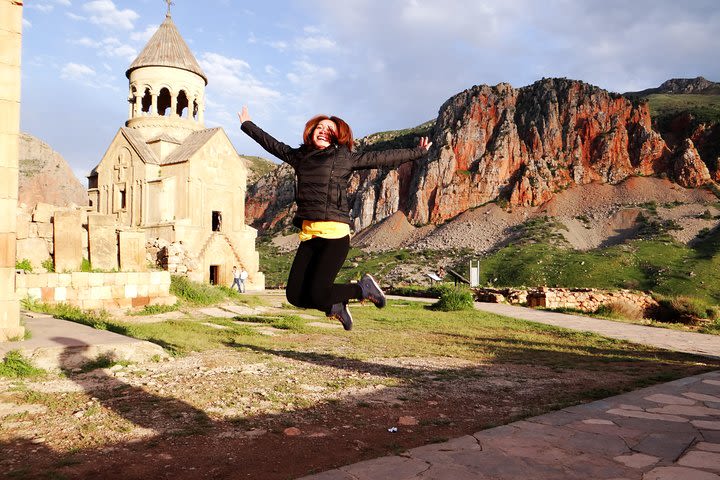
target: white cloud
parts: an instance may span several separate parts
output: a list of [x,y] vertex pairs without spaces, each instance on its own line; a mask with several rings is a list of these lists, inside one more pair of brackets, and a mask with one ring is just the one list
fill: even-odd
[[209,88],[220,96],[237,99],[236,101],[246,103],[261,103],[274,101],[282,97],[279,92],[265,85],[250,73],[250,66],[245,60],[227,57],[217,53],[207,52],[202,55],[199,63],[210,80]]
[[87,19],[86,18],[80,15],[70,12],[66,12],[66,16],[73,20],[78,21],[84,21]]
[[137,55],[137,50],[133,47],[123,43],[115,37],[108,37],[98,41],[87,37],[83,37],[76,40],[71,40],[69,43],[95,49],[98,55],[108,58],[122,58],[128,61],[132,61]]
[[88,66],[83,64],[71,63],[67,63],[61,70],[61,78],[65,79],[74,80],[86,80],[88,77],[92,77],[96,75],[95,70]]
[[128,9],[122,10],[118,10],[112,0],[94,0],[87,3],[82,8],[90,14],[89,20],[94,24],[103,25],[118,29],[131,30],[134,28],[133,22],[140,17],[135,11]]
[[22,23],[24,28],[30,28],[32,27],[32,23],[30,21],[25,18],[23,18]]
[[287,42],[283,41],[274,41],[272,42],[268,42],[268,45],[277,50],[282,51],[286,50],[289,46]]
[[54,10],[54,6],[50,4],[46,3],[39,3],[35,4],[30,4],[26,7],[36,10],[37,10],[43,13],[49,13],[53,11]]
[[287,74],[287,79],[292,83],[296,85],[305,85],[312,86],[333,80],[338,76],[337,71],[331,67],[322,67],[311,63],[305,60],[301,60],[293,62],[294,71]]
[[58,5],[65,6],[71,6],[72,4],[70,0],[55,0],[55,1]]
[[150,24],[145,30],[141,31],[133,32],[130,36],[131,40],[144,44],[146,44],[158,29],[160,25],[154,25]]
[[294,42],[294,47],[301,51],[312,51],[335,50],[337,46],[335,41],[327,37],[321,36],[309,36],[311,37],[296,38]]

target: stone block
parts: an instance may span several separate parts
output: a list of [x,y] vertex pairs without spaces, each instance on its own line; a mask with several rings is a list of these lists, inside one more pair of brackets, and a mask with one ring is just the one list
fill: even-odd
[[[23,288],[27,288],[27,284],[26,282],[27,276],[24,272],[22,273],[15,273],[15,269],[12,269],[13,274],[15,278],[14,277],[15,283],[15,289]],[[0,276],[4,275],[4,271],[9,267],[7,267],[0,269]],[[0,292],[5,292],[9,290],[0,289]]]
[[145,232],[122,231],[119,233],[120,255],[120,269],[123,271],[134,271],[138,272],[145,271],[147,267],[145,256],[146,252],[145,247]]
[[17,169],[19,164],[18,160],[19,144],[17,133],[13,134],[9,134],[8,132],[0,132],[0,166]]
[[41,299],[43,302],[50,303],[54,301],[54,288],[50,287],[41,287]]
[[90,272],[88,278],[88,286],[93,287],[101,286],[105,284],[105,278],[106,274],[99,272]]
[[[4,201],[0,204],[3,211],[14,211],[17,205],[19,176],[18,178],[18,169],[10,167],[4,167],[0,166],[0,199]],[[0,217],[0,231],[15,231],[16,215],[4,215]]]
[[84,299],[80,302],[80,306],[82,309],[93,310],[98,310],[104,308],[104,303],[102,300],[94,299]]
[[9,299],[13,298],[17,283],[16,279],[16,275],[14,267],[4,267],[0,269],[0,299]]
[[32,299],[36,300],[40,300],[42,296],[42,289],[38,287],[34,287],[32,288],[28,288],[27,291],[27,296]]
[[90,288],[90,299],[105,300],[112,299],[112,286],[95,286]]
[[146,296],[142,296],[144,297],[136,297],[132,298],[132,307],[143,307],[150,304],[150,298]]
[[56,206],[49,204],[40,202],[42,203],[38,203],[33,211],[32,217],[32,221],[38,223],[50,223],[53,217],[54,212],[57,208]]
[[113,283],[116,285],[123,286],[127,284],[128,282],[128,274],[123,272],[116,272],[118,273],[113,273]]
[[21,261],[28,258],[34,270],[35,269],[40,268],[44,262],[51,259],[45,240],[38,238],[25,238],[16,241],[16,260]]
[[141,275],[138,273],[136,273],[131,272],[127,274],[128,276],[127,281],[129,284],[138,285],[141,281]]
[[67,302],[68,298],[67,293],[68,289],[65,287],[56,287],[54,290],[54,301],[59,303],[62,302]]
[[84,289],[89,287],[89,282],[90,272],[71,272],[72,283],[72,287],[79,290]]
[[72,284],[72,275],[67,273],[60,273],[62,274],[57,274],[57,285],[60,287],[70,287]]
[[84,231],[80,222],[80,212],[76,210],[69,211],[56,211],[54,215],[54,252],[55,270],[59,272],[74,271],[79,270],[82,264],[82,235]]
[[149,296],[149,285],[146,283],[141,283],[137,285],[137,296],[142,297]]
[[31,217],[28,213],[23,212],[16,214],[16,235],[18,240],[28,238],[30,233],[30,227]]
[[166,295],[164,296],[152,297],[150,299],[149,305],[168,305],[166,306],[174,305],[178,302],[176,296]]
[[19,119],[20,105],[19,101],[9,100],[7,95],[15,95],[19,98],[20,85],[18,81],[15,85],[10,84],[16,77],[16,69],[0,63],[0,132],[14,134],[19,132]]
[[0,235],[0,268],[14,268],[16,261],[16,238],[14,232],[2,232]]
[[107,215],[96,213],[88,214],[88,243],[89,259],[93,268],[105,270],[118,270],[118,242],[116,221],[114,215]]
[[44,239],[54,239],[54,227],[52,223],[39,222],[35,225],[37,225],[37,237]]
[[136,284],[126,284],[124,288],[124,297],[127,298],[134,298],[138,296],[138,289]]

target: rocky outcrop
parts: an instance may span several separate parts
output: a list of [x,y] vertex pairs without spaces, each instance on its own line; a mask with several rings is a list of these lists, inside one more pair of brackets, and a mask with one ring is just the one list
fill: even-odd
[[433,138],[434,144],[429,156],[431,160],[419,168],[408,213],[414,223],[440,223],[468,209],[499,198],[507,199],[513,205],[539,205],[550,199],[555,192],[576,184],[587,184],[591,182],[617,183],[632,175],[652,175],[666,170],[669,151],[661,137],[651,129],[648,107],[582,82],[561,79],[545,79],[518,90],[507,84],[473,87],[448,100],[441,108]]
[[[442,105],[434,125],[427,124],[433,145],[426,158],[392,171],[382,169],[360,172],[353,177],[349,197],[356,232],[400,210],[416,225],[439,224],[477,206],[496,200],[516,206],[536,206],[545,203],[558,192],[573,186],[594,183],[617,184],[632,176],[666,175],[684,186],[697,186],[719,177],[717,163],[700,156],[709,146],[715,146],[715,130],[696,131],[699,147],[686,146],[684,134],[670,146],[652,127],[648,105],[579,81],[564,79],[544,79],[518,90],[507,84],[475,86],[456,95]],[[292,215],[292,171],[286,169],[266,176],[249,189],[247,221],[262,231],[287,226]],[[403,135],[406,144],[416,143],[420,133]],[[359,142],[359,148],[379,148],[364,139]],[[395,143],[384,147],[405,146]]]
[[701,158],[691,139],[686,139],[673,164],[673,177],[677,183],[687,188],[693,188],[705,185],[712,180],[710,173],[706,165]]
[[75,176],[72,170],[62,156],[45,143],[29,134],[21,133],[19,140],[19,186],[18,201],[25,204],[31,210],[39,203],[46,203],[62,207],[73,205],[83,206],[88,204],[87,190]]

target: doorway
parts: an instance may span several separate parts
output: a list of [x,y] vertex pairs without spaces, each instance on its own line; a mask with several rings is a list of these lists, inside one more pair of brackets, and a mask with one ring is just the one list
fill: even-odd
[[220,266],[218,265],[212,265],[210,266],[209,275],[209,283],[212,285],[219,285],[220,283]]

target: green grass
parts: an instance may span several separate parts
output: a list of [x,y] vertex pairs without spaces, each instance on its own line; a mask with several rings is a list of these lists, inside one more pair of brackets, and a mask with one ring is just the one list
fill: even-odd
[[29,273],[33,271],[32,265],[29,259],[25,258],[19,261],[16,261],[15,268],[17,270],[22,270]]
[[705,123],[716,122],[720,122],[720,95],[677,94],[652,94],[647,97],[650,108],[651,116],[656,120],[661,121],[663,119],[685,111],[691,112],[698,122]]
[[35,377],[44,375],[46,372],[43,370],[35,367],[18,351],[13,350],[8,352],[0,364],[0,377],[9,378],[16,378]]

